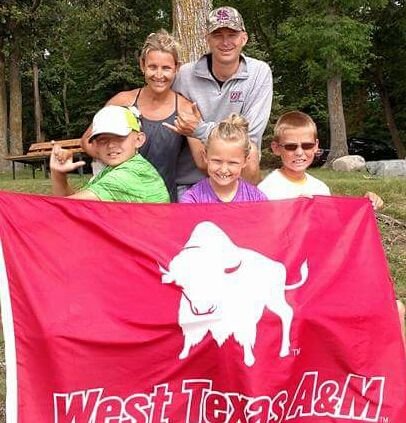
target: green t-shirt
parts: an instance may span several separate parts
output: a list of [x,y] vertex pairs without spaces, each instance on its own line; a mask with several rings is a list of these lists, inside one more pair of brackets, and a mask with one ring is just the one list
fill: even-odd
[[84,186],[83,189],[92,191],[100,200],[109,201],[134,202],[151,203],[161,203],[170,201],[168,192],[164,182],[154,167],[140,155],[136,154],[134,157],[115,167],[107,166]]

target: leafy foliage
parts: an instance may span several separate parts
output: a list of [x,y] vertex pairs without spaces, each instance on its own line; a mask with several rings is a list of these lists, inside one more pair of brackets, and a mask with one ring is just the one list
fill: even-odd
[[[326,83],[329,75],[340,72],[343,79],[344,108],[348,135],[366,136],[390,141],[379,93],[375,81],[375,71],[380,66],[393,107],[394,116],[404,142],[406,135],[406,55],[406,14],[404,2],[393,0],[321,0],[232,0],[228,2],[243,14],[250,40],[245,53],[270,63],[274,77],[274,91],[273,112],[268,132],[269,134],[276,117],[286,110],[299,109],[311,114],[317,122],[322,143],[327,146],[329,137]],[[36,61],[40,70],[40,87],[44,118],[44,128],[48,139],[80,135],[89,122],[94,111],[118,91],[142,85],[143,79],[138,67],[138,55],[147,34],[161,28],[171,29],[171,5],[169,1],[125,0],[54,0],[34,2],[30,0],[3,0],[0,6],[0,36],[8,59],[8,43],[15,27],[23,28],[21,37],[24,127],[24,137],[29,143],[33,138],[32,61]],[[214,6],[220,6],[225,2],[214,0]]]

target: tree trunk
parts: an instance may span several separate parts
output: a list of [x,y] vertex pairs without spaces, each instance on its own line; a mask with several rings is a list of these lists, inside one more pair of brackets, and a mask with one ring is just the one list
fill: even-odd
[[212,0],[172,0],[173,32],[176,38],[182,47],[181,58],[182,63],[196,60],[207,51],[207,47],[205,38],[206,30],[206,22],[208,14],[212,7]]
[[388,92],[385,85],[382,71],[381,67],[376,70],[376,81],[382,104],[383,105],[386,122],[391,135],[392,142],[397,152],[399,159],[406,158],[406,149],[401,140],[400,136],[395,120]]
[[10,138],[10,154],[23,154],[22,131],[22,98],[21,87],[20,64],[20,51],[16,36],[11,39],[10,66],[9,78],[10,96],[10,109],[9,116]]
[[330,152],[327,159],[327,163],[329,163],[335,159],[348,154],[345,119],[343,109],[342,96],[341,79],[341,75],[336,75],[328,79],[327,83],[328,105],[330,132]]
[[5,56],[2,49],[3,47],[3,40],[0,39],[0,171],[3,172],[10,169],[10,163],[2,158],[8,154],[7,135],[7,93],[6,89],[5,66]]
[[63,84],[63,89],[62,93],[63,99],[63,105],[65,124],[66,135],[69,139],[70,135],[70,118],[68,106],[67,102],[68,80],[68,74],[66,70],[67,65],[68,61],[68,57],[65,51],[63,55],[65,66]]
[[44,135],[42,131],[42,122],[43,118],[42,113],[40,93],[39,84],[39,72],[38,65],[34,60],[33,65],[33,78],[34,100],[35,119],[35,123],[36,143],[45,139]]
[[64,78],[62,96],[63,94],[63,105],[65,124],[65,129],[66,135],[69,139],[70,135],[70,117],[68,108],[67,103],[67,91],[68,85],[66,79],[67,78]]

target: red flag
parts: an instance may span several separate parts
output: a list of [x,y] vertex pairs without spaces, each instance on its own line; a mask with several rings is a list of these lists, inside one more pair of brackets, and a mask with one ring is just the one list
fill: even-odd
[[366,199],[318,197],[272,202],[219,205],[143,205],[95,202],[6,193],[0,193],[0,232],[3,254],[0,283],[7,366],[7,422],[75,423],[204,422],[406,422],[406,365],[393,289],[371,206]]

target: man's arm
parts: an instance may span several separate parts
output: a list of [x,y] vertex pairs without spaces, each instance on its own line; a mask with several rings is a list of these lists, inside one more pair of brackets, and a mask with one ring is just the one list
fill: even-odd
[[249,133],[250,139],[257,145],[259,156],[263,134],[265,130],[270,116],[272,103],[273,88],[272,73],[270,68],[265,62],[260,62],[259,68],[251,85],[251,91],[247,95],[245,99],[241,114],[249,121]]
[[251,150],[249,154],[247,163],[246,167],[242,170],[242,177],[249,182],[255,185],[259,183],[261,179],[259,163],[259,155],[257,145],[251,142]]
[[[178,113],[177,119],[175,120],[175,124],[171,129],[182,135],[199,139],[204,142],[206,141],[212,129],[216,126],[217,122],[213,121],[204,121],[199,113]],[[195,63],[193,62],[182,65],[172,86],[173,90],[181,94],[188,99],[194,101],[194,110],[197,110],[197,105],[196,100],[192,94],[193,88],[195,83],[194,78],[194,73]]]
[[205,147],[204,145],[199,139],[195,138],[187,137],[188,144],[194,161],[198,169],[204,172],[208,171],[207,170],[207,164],[205,160],[204,159],[204,151]]
[[[203,152],[204,154],[204,144],[198,139],[187,135],[188,144],[194,161],[198,169],[206,172],[207,165],[204,159]],[[195,103],[193,103],[181,95],[178,95],[178,116],[175,120],[175,124],[180,119],[179,115],[185,115],[193,117],[197,120],[201,120],[201,115]],[[163,125],[177,132],[176,126],[171,125],[163,122]]]
[[174,125],[164,122],[163,125],[177,133],[189,137],[193,137],[196,129],[200,125],[205,123],[202,120],[201,115],[197,107],[196,103],[191,103],[191,108],[180,108],[174,121]]
[[269,66],[263,62],[261,62],[250,92],[246,97],[241,114],[249,121],[249,134],[253,147],[251,151],[248,164],[241,175],[250,182],[257,185],[261,181],[260,166],[259,167],[261,153],[262,137],[268,123],[271,111],[273,90],[272,72]]
[[[264,62],[258,61],[253,59],[247,58],[247,62],[250,84],[250,90],[246,93],[241,113],[249,122],[249,132],[250,138],[258,147],[258,152],[260,155],[262,136],[266,128],[270,115],[272,103],[273,88],[272,73],[270,67]],[[204,121],[196,115],[185,113],[183,114],[178,114],[178,118],[175,124],[176,132],[180,133],[187,136],[192,136],[201,140],[206,140],[209,134],[217,122]],[[192,81],[192,76],[191,64],[187,64],[182,66],[172,88],[188,97],[188,88]]]

